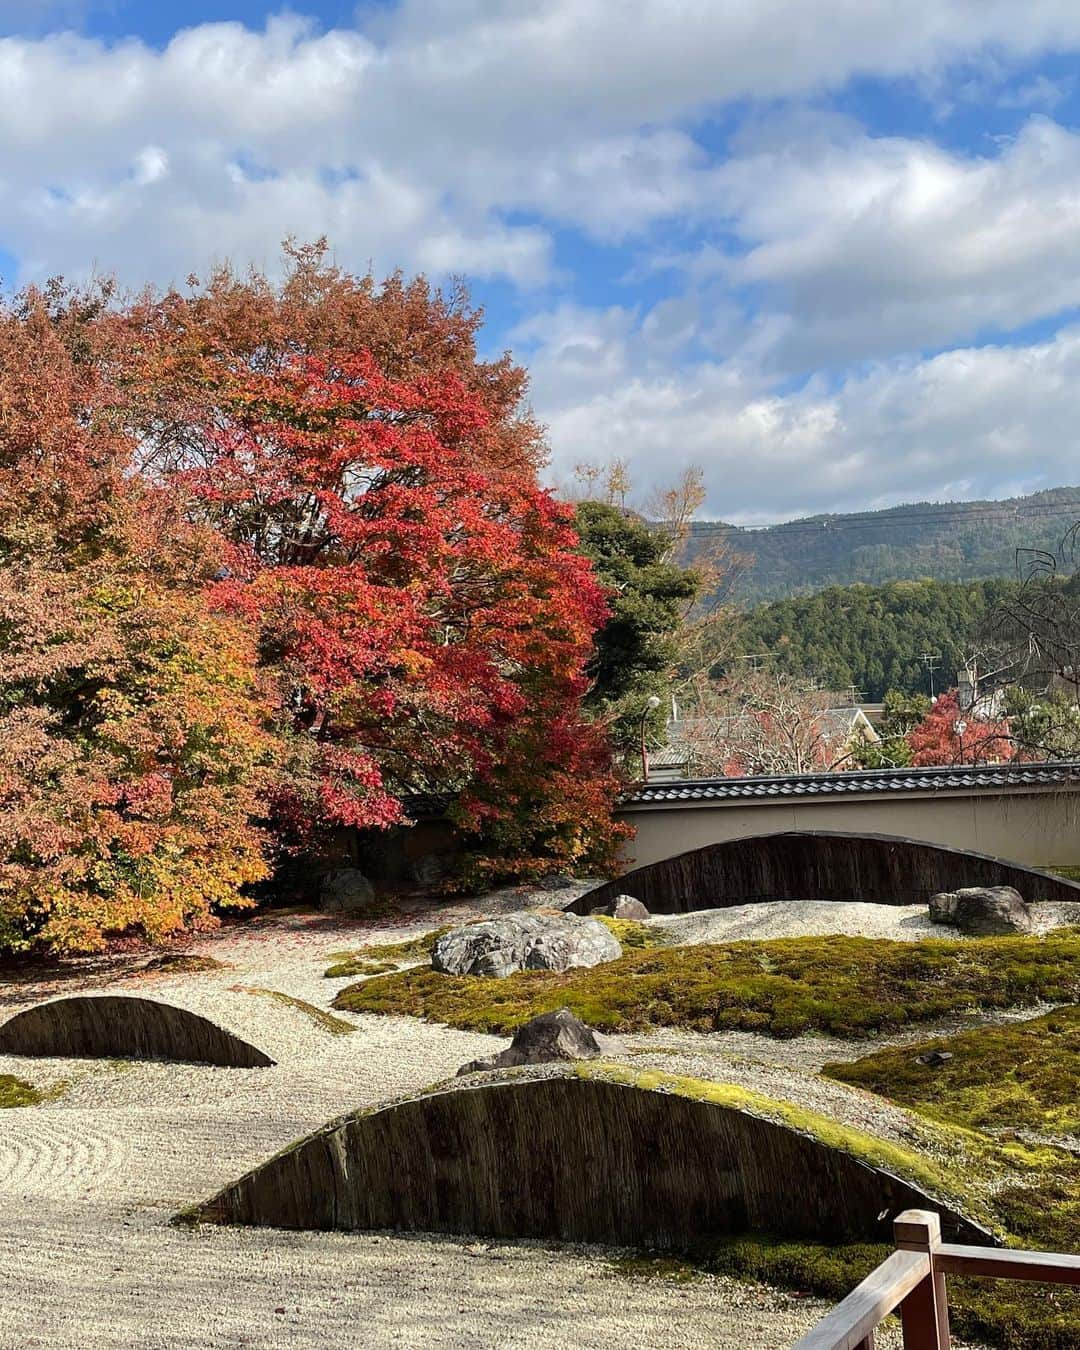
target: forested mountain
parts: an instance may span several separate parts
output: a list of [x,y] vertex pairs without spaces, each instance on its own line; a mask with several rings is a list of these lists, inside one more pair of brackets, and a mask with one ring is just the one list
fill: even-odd
[[1080,487],[1064,487],[996,502],[918,503],[873,512],[818,516],[760,529],[744,529],[719,522],[696,522],[691,528],[687,549],[691,559],[719,540],[747,559],[749,565],[737,591],[741,599],[752,602],[817,591],[829,586],[922,578],[954,582],[1016,575],[1016,550],[1033,547],[1055,552],[1066,530],[1080,518]]
[[1003,578],[977,582],[897,581],[878,586],[858,585],[827,588],[812,596],[792,597],[758,606],[745,614],[739,634],[736,659],[752,655],[771,670],[816,680],[822,687],[838,691],[853,686],[869,701],[880,701],[888,689],[929,692],[929,679],[923,653],[939,658],[935,687],[939,690],[956,685],[958,669],[980,644],[982,630],[1003,599],[1015,588],[1015,583]]

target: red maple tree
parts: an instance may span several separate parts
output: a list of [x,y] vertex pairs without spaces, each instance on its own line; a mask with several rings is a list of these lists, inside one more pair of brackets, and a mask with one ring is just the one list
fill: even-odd
[[156,391],[140,433],[147,464],[229,543],[228,577],[216,585],[211,599],[256,624],[264,663],[279,677],[285,699],[313,742],[312,773],[282,784],[275,798],[279,816],[301,839],[312,828],[383,827],[401,819],[410,793],[442,792],[475,846],[473,879],[575,866],[608,867],[620,832],[610,817],[616,786],[605,734],[581,714],[592,635],[606,613],[604,596],[578,546],[569,511],[536,482],[543,437],[522,404],[526,375],[506,358],[483,363],[474,345],[479,319],[460,292],[446,298],[396,277],[380,288],[326,266],[317,250],[297,252],[293,273],[279,292],[259,280],[217,273],[205,290],[137,307],[125,320],[146,365],[137,382]]
[[912,752],[913,766],[926,766],[995,763],[1013,758],[1013,746],[1007,720],[982,718],[971,711],[964,713],[960,708],[956,690],[941,695],[920,723],[905,737]]

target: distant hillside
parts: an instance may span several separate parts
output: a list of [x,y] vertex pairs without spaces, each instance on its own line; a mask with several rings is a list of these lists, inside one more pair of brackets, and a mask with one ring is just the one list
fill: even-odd
[[961,664],[982,646],[988,621],[1016,585],[1009,580],[991,579],[977,582],[897,581],[878,586],[860,585],[827,588],[811,596],[786,598],[750,608],[741,621],[733,660],[728,665],[734,668],[740,656],[755,655],[767,669],[817,681],[818,685],[837,692],[853,688],[859,698],[879,702],[890,688],[908,693],[930,692],[929,675],[922,655],[927,652],[935,658],[937,691],[956,685]]
[[719,522],[696,522],[687,547],[690,559],[718,538],[752,561],[738,592],[742,601],[755,602],[811,593],[830,586],[926,578],[953,582],[1015,576],[1017,548],[1039,548],[1055,552],[1065,531],[1080,518],[1080,487],[1065,487],[996,502],[916,503],[873,512],[818,516],[760,529],[744,529]]

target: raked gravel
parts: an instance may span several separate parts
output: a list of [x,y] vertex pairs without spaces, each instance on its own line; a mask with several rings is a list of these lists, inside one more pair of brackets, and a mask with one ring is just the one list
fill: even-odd
[[[890,905],[850,901],[776,901],[700,910],[685,914],[654,916],[651,922],[669,934],[673,942],[681,945],[836,934],[902,941],[911,941],[927,938],[954,940],[965,937],[957,929],[930,922],[927,905]],[[1080,924],[1080,902],[1045,902],[1032,906],[1036,933],[1044,933],[1064,925]]]
[[[173,1227],[170,1218],[332,1117],[451,1077],[461,1064],[504,1045],[501,1039],[401,1018],[348,1017],[353,1033],[335,1037],[302,1011],[248,990],[271,989],[326,1009],[343,982],[323,977],[333,953],[501,910],[565,902],[571,893],[507,891],[437,911],[421,903],[394,920],[358,922],[307,914],[263,916],[199,940],[188,950],[215,957],[225,968],[194,973],[140,972],[145,956],[82,962],[74,972],[0,986],[0,1018],[42,998],[82,992],[130,993],[182,1004],[246,1036],[278,1061],[272,1069],[245,1070],[169,1064],[0,1058],[0,1071],[62,1092],[45,1105],[0,1112],[0,1350],[210,1347],[521,1347],[706,1347],[774,1350],[789,1345],[823,1313],[823,1302],[760,1285],[710,1277],[683,1284],[619,1274],[608,1251],[578,1247],[393,1236]],[[633,1063],[730,1081],[796,1101],[888,1138],[908,1140],[912,1125],[905,1113],[865,1094],[814,1076],[824,1059],[851,1057],[858,1047],[818,1037],[786,1042],[734,1032],[711,1036],[669,1032],[622,1038],[615,1051]],[[898,1347],[898,1333],[886,1329],[877,1344]]]

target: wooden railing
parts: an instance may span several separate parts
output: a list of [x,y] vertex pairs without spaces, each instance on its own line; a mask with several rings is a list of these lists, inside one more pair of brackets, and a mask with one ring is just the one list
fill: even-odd
[[886,1316],[899,1308],[905,1350],[948,1350],[950,1343],[946,1274],[956,1274],[1080,1285],[1080,1256],[945,1244],[941,1240],[939,1215],[930,1211],[908,1210],[893,1223],[897,1249],[791,1350],[873,1350],[876,1330]]

